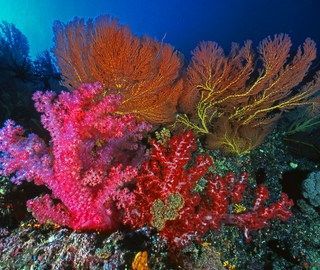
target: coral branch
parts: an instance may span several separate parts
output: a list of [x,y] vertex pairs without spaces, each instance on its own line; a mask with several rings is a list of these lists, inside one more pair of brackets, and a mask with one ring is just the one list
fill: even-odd
[[[250,232],[267,226],[269,221],[273,219],[287,220],[291,215],[290,208],[293,202],[283,193],[280,200],[266,207],[265,203],[269,196],[268,189],[264,186],[258,186],[255,194],[256,198],[252,210],[236,214],[230,211],[230,205],[240,203],[243,199],[245,190],[247,186],[248,174],[243,172],[238,180],[232,172],[223,177],[208,173],[208,168],[213,165],[211,157],[204,155],[198,155],[192,163],[191,154],[196,148],[196,142],[193,134],[188,132],[174,137],[167,143],[167,147],[153,141],[150,159],[143,166],[136,179],[136,188],[131,202],[125,206],[126,212],[125,222],[134,227],[139,227],[145,225],[153,226],[159,230],[160,235],[165,237],[172,248],[182,246],[194,239],[198,239],[210,229],[219,229],[222,224],[234,225],[244,230],[246,238],[250,239]],[[207,179],[207,185],[202,193],[196,192],[195,187],[201,178]]]

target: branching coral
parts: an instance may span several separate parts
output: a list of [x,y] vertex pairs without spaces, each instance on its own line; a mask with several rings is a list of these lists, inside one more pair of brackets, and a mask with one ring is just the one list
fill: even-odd
[[143,155],[136,156],[137,153],[143,153],[143,149],[139,142],[142,138],[143,132],[149,130],[149,125],[137,122],[132,115],[116,116],[112,114],[120,102],[120,97],[115,95],[105,96],[100,95],[103,90],[100,84],[82,85],[71,93],[63,92],[57,97],[53,92],[37,92],[34,96],[36,108],[42,115],[42,122],[45,128],[49,131],[52,138],[49,146],[34,133],[25,138],[23,129],[9,119],[0,131],[0,146],[2,169],[1,173],[5,175],[14,174],[12,180],[18,183],[24,180],[32,181],[38,185],[46,185],[53,193],[28,201],[28,207],[40,222],[50,221],[61,225],[65,225],[78,230],[94,229],[111,230],[117,225],[118,216],[116,206],[120,207],[122,200],[130,200],[130,196],[122,186],[133,178],[137,172],[135,168],[127,165],[137,166],[142,159]]
[[106,93],[121,93],[124,97],[117,111],[121,113],[132,113],[142,119],[155,123],[164,123],[173,121],[175,116],[177,101],[182,89],[182,84],[178,78],[182,62],[176,51],[170,45],[158,42],[150,38],[140,38],[133,35],[128,28],[120,25],[114,20],[104,16],[85,22],[81,19],[75,19],[66,25],[57,21],[54,28],[55,34],[55,53],[67,86],[77,86],[82,83],[99,81],[103,83]]
[[242,48],[234,44],[230,53],[227,57],[217,43],[209,42],[203,42],[194,50],[192,60],[189,66],[185,80],[185,93],[181,98],[181,107],[186,114],[178,116],[178,120],[188,127],[200,134],[206,134],[208,139],[208,146],[213,147],[221,147],[226,151],[238,154],[246,153],[259,144],[283,112],[299,106],[314,106],[319,104],[319,99],[314,96],[320,88],[320,72],[316,74],[313,80],[303,85],[301,83],[308,72],[310,66],[316,55],[315,43],[310,39],[306,39],[302,47],[299,47],[295,57],[290,57],[291,40],[288,35],[279,34],[272,38],[268,37],[261,42],[258,48],[260,58],[256,64],[251,47],[251,42],[246,42]]
[[[238,181],[232,172],[224,177],[208,174],[208,169],[213,163],[211,158],[206,155],[198,155],[192,163],[191,156],[196,147],[196,140],[191,131],[180,135],[173,136],[166,146],[153,141],[149,160],[143,166],[136,179],[136,187],[133,198],[125,207],[126,213],[125,222],[134,227],[139,227],[146,224],[157,228],[162,236],[168,240],[171,246],[183,246],[193,239],[197,239],[210,229],[219,229],[222,223],[236,225],[244,230],[246,238],[250,238],[250,231],[260,229],[266,226],[270,220],[275,219],[287,220],[291,215],[290,208],[293,204],[286,194],[282,194],[279,200],[269,206],[264,206],[269,197],[268,189],[262,185],[258,186],[255,193],[254,205],[252,209],[238,214],[230,212],[230,204],[241,203],[247,184],[248,173],[243,173]],[[208,181],[203,194],[196,192],[195,188],[199,180],[204,177]]]

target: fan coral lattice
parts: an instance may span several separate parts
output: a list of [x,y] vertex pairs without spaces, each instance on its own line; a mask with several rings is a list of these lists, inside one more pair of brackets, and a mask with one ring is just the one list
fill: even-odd
[[178,116],[178,120],[188,127],[200,134],[206,134],[209,148],[219,147],[228,152],[239,154],[247,153],[262,142],[265,136],[270,130],[283,112],[299,106],[306,106],[315,107],[319,106],[319,98],[315,96],[320,87],[320,75],[319,71],[310,82],[301,85],[310,68],[312,62],[316,57],[316,44],[310,39],[306,39],[302,47],[299,47],[295,56],[290,58],[291,41],[288,35],[280,34],[265,39],[259,44],[258,51],[260,56],[259,61],[255,61],[251,48],[251,42],[246,42],[242,48],[234,44],[230,53],[227,57],[220,46],[213,42],[203,42],[194,50],[192,60],[188,68],[185,80],[185,93],[181,96],[180,105],[186,114]]
[[163,123],[172,122],[175,116],[177,101],[182,89],[182,82],[178,79],[182,63],[181,59],[170,45],[158,42],[150,38],[139,38],[133,35],[127,27],[119,25],[117,21],[105,16],[86,22],[82,19],[75,19],[66,25],[57,21],[54,28],[55,34],[55,53],[67,86],[75,87],[84,82],[102,82],[106,88],[107,93],[118,93],[124,96],[122,101],[117,110],[120,113],[132,113],[144,120],[154,123]]

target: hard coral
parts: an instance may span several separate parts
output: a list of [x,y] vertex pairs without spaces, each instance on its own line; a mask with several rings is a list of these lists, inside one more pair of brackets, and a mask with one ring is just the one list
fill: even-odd
[[120,102],[120,97],[115,95],[105,96],[100,95],[104,88],[99,84],[88,84],[80,87],[71,93],[63,92],[58,96],[51,92],[37,92],[34,96],[36,109],[42,114],[42,123],[49,132],[52,138],[49,146],[34,133],[25,138],[23,129],[9,119],[0,131],[0,151],[2,155],[0,161],[3,167],[1,173],[5,175],[14,174],[13,181],[19,183],[24,180],[32,181],[38,185],[45,185],[52,191],[52,195],[48,194],[28,202],[28,207],[40,222],[50,221],[61,225],[65,225],[78,230],[96,229],[103,230],[113,230],[117,223],[116,203],[120,207],[122,200],[130,200],[130,196],[122,186],[136,175],[136,168],[128,165],[137,166],[141,160],[141,155],[137,157],[131,153],[143,153],[143,148],[139,143],[144,131],[149,130],[150,126],[144,123],[137,122],[134,117],[129,115],[119,116],[113,114]]
[[[193,239],[197,239],[210,229],[219,229],[222,223],[235,225],[243,229],[248,240],[250,231],[260,229],[267,225],[269,220],[278,218],[282,220],[288,219],[291,215],[290,209],[292,202],[285,194],[281,194],[281,199],[268,207],[264,205],[269,196],[266,186],[257,186],[256,197],[252,210],[239,214],[230,213],[230,204],[235,204],[241,202],[247,185],[248,173],[243,173],[238,181],[232,172],[223,177],[208,173],[209,167],[213,165],[212,159],[206,155],[197,155],[193,163],[191,156],[196,149],[196,140],[192,132],[188,132],[172,137],[166,146],[153,141],[150,159],[144,163],[140,172],[136,179],[136,188],[134,192],[134,199],[128,203],[126,213],[125,222],[135,227],[147,225],[156,227],[169,242],[171,246],[183,246]],[[199,180],[204,177],[208,181],[203,193],[197,192],[195,188]]]

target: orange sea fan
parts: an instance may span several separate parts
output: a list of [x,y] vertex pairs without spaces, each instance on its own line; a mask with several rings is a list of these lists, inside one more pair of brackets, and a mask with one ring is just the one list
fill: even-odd
[[199,46],[192,52],[193,56],[190,64],[187,70],[187,74],[185,80],[185,92],[180,99],[180,103],[184,110],[189,111],[193,111],[196,104],[201,100],[211,101],[213,100],[220,101],[227,97],[233,97],[240,89],[244,87],[249,77],[253,70],[253,57],[251,53],[251,42],[249,41],[240,49],[239,45],[234,43],[231,49],[230,55],[226,57],[222,48],[215,42],[201,42]]
[[193,56],[184,81],[185,91],[180,100],[180,107],[185,114],[178,115],[178,121],[201,134],[206,134],[209,141],[209,147],[218,145],[228,151],[240,154],[249,151],[259,144],[279,118],[281,113],[298,106],[314,106],[320,101],[315,97],[320,87],[320,72],[308,83],[301,85],[309,69],[312,62],[316,57],[316,45],[311,39],[306,39],[303,46],[299,47],[295,56],[290,58],[291,41],[288,35],[280,34],[272,38],[268,37],[261,42],[258,48],[259,58],[255,60],[251,47],[251,41],[246,42],[241,48],[237,45],[233,45],[230,53],[227,57],[220,46],[212,42],[202,42],[193,52]]
[[118,113],[133,113],[140,118],[155,123],[164,123],[173,121],[175,116],[177,101],[182,89],[182,83],[179,79],[182,62],[181,57],[170,45],[158,42],[148,37],[139,38],[133,35],[127,27],[119,25],[117,21],[105,16],[92,20],[85,21],[77,18],[65,25],[60,22],[56,22],[54,27],[55,37],[55,53],[67,86],[75,87],[82,83],[99,81],[103,83],[107,93],[119,93],[123,95],[123,101],[119,109]]

